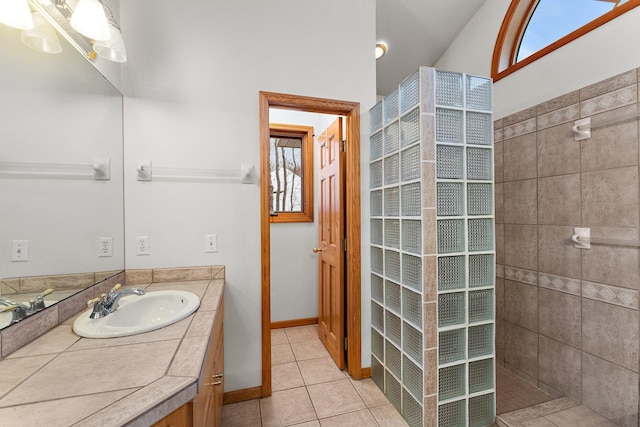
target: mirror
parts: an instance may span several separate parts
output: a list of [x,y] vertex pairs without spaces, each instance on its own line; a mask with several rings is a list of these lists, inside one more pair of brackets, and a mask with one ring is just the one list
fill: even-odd
[[[28,302],[49,289],[54,291],[43,297],[45,307],[124,270],[123,167],[123,122],[121,93],[108,82],[99,71],[61,37],[62,52],[58,54],[44,54],[30,49],[21,42],[21,31],[0,24],[0,213],[0,306],[12,302]],[[13,311],[0,314],[0,327],[10,324],[17,316]],[[108,180],[103,172],[94,173],[93,164],[108,161]]]

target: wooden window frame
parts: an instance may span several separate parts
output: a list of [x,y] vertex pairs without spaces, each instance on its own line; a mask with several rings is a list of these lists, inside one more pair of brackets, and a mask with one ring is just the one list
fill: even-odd
[[640,5],[640,0],[630,0],[599,17],[522,60],[514,63],[518,47],[531,14],[539,0],[512,0],[504,19],[497,37],[492,59],[491,74],[494,82],[503,78],[565,45]]
[[302,166],[303,170],[302,185],[302,211],[298,212],[291,212],[281,211],[274,215],[270,214],[269,221],[272,223],[283,223],[314,222],[314,184],[313,141],[314,128],[307,126],[287,124],[269,123],[270,138],[275,134],[278,136],[288,136],[302,139]]

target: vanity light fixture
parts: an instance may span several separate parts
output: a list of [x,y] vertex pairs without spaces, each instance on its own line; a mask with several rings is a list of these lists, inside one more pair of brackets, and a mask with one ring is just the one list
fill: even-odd
[[375,48],[375,54],[376,60],[379,59],[384,56],[388,48],[387,44],[384,42],[377,42]]
[[93,44],[93,48],[98,56],[114,62],[126,62],[127,58],[126,50],[123,38],[122,37],[120,29],[110,9],[105,6],[105,8],[109,13],[108,23],[110,34],[110,38],[105,41],[100,41],[96,40]]
[[34,28],[34,24],[29,6],[27,0],[0,0],[0,23],[2,23],[12,27],[25,30]]
[[[76,6],[72,7],[66,0],[29,0],[32,7],[42,15],[68,42],[88,59],[93,61],[99,55],[108,60],[118,62],[124,62],[127,58],[123,40],[118,26],[110,9],[99,0],[79,0]],[[84,21],[86,16],[93,16],[95,20]],[[95,28],[86,22],[97,22]],[[95,31],[97,27],[102,27],[103,23],[105,27]],[[0,0],[0,3],[8,0]]]
[[39,12],[33,12],[32,15],[34,23],[34,28],[22,31],[21,36],[22,42],[27,46],[39,52],[51,54],[59,54],[62,50],[59,40],[54,29]]
[[106,41],[111,37],[111,33],[103,4],[98,0],[79,0],[72,14],[70,21],[71,26],[81,34],[91,39],[98,41]]

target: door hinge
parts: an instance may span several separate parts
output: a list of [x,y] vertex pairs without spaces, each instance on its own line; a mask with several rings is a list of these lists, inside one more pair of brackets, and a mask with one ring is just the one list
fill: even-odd
[[346,252],[347,250],[347,239],[342,239],[341,242],[341,247],[342,251]]
[[346,152],[347,150],[347,140],[342,140],[341,149],[342,147],[342,152]]
[[344,339],[344,350],[347,350],[348,348],[348,340],[346,336]]

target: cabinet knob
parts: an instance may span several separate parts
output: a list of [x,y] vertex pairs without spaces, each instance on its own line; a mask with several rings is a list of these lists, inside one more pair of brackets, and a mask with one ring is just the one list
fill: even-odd
[[222,385],[222,381],[216,381],[211,384],[211,385],[215,386],[219,386]]
[[215,379],[223,378],[223,373],[221,372],[217,374],[215,374],[211,377]]

